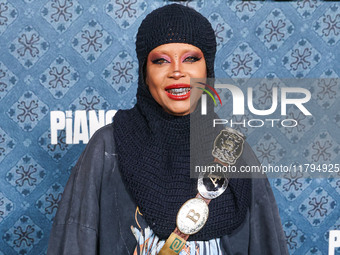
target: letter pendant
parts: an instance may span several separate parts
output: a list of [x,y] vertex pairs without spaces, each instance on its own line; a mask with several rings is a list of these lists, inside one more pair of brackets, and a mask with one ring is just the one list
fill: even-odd
[[203,199],[199,198],[192,198],[185,202],[180,209],[177,215],[177,221],[176,219],[177,229],[184,234],[191,235],[197,233],[205,224],[207,220],[209,213],[209,209],[207,204]]
[[214,185],[215,189],[219,184],[216,182],[222,179],[221,178],[221,177],[209,177],[211,181]]
[[200,214],[195,212],[194,208],[193,210],[192,208],[187,215],[186,217],[193,221],[195,223],[197,223],[198,219],[199,221],[200,215]]
[[159,255],[175,255],[179,254],[181,250],[182,250],[186,243],[186,240],[177,235],[176,233],[172,233],[166,241],[162,248],[158,254]]

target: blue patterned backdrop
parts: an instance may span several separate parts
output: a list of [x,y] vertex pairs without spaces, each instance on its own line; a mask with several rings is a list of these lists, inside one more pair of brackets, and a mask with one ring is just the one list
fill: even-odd
[[[0,109],[0,227],[0,254],[46,254],[49,233],[58,202],[71,170],[85,145],[70,136],[67,122],[77,126],[82,124],[73,119],[77,110],[112,110],[130,108],[135,104],[137,69],[134,41],[138,26],[148,12],[170,2],[164,1],[122,0],[0,0]],[[253,77],[304,78],[325,78],[324,82],[306,85],[312,94],[310,106],[313,117],[294,116],[294,110],[288,111],[290,115],[299,120],[300,126],[290,131],[280,128],[266,128],[249,130],[249,141],[262,163],[279,164],[288,160],[304,163],[319,162],[340,163],[340,104],[339,99],[340,87],[337,78],[340,73],[340,52],[339,48],[340,32],[340,4],[335,2],[323,2],[312,0],[293,2],[247,2],[216,0],[191,1],[189,5],[208,17],[215,29],[218,43],[218,55],[215,68],[217,77],[246,78]],[[277,200],[290,254],[328,254],[328,230],[340,229],[339,203],[340,199],[340,180],[335,178],[319,179],[302,178],[298,174],[270,180]],[[50,112],[61,111],[67,128],[58,132],[56,145],[51,143]],[[269,104],[266,97],[272,86],[259,83],[255,88],[258,105],[265,106]]]

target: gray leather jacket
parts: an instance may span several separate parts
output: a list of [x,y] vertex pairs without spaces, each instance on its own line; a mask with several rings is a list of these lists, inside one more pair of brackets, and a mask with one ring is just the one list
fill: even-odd
[[[93,255],[97,254],[104,255],[114,254],[115,255],[132,254],[137,244],[134,236],[131,230],[131,226],[136,226],[135,216],[136,205],[125,188],[118,169],[112,125],[107,125],[96,132],[85,149],[74,168],[66,186],[56,215],[54,219],[53,226],[50,236],[47,254],[52,255],[56,254],[79,255]],[[288,254],[286,243],[276,203],[271,188],[267,179],[253,179],[251,207],[243,224],[230,235],[221,237],[221,247],[223,254],[280,255]],[[256,158],[250,147],[246,146],[242,156]]]

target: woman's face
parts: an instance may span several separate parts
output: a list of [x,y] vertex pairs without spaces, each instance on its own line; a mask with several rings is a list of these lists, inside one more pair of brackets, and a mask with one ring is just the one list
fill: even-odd
[[201,50],[193,45],[182,43],[171,43],[158,46],[149,53],[146,68],[146,82],[153,97],[162,107],[167,112],[173,115],[181,116],[189,114],[191,109],[195,108],[198,100],[202,94],[202,90],[198,89],[193,89],[190,85],[190,78],[206,78],[207,74],[206,69],[206,64],[204,56]]

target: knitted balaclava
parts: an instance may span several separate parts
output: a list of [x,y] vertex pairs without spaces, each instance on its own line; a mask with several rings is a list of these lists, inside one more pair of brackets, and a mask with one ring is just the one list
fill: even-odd
[[207,76],[212,78],[214,75],[214,64],[216,49],[216,43],[214,31],[209,21],[203,16],[193,9],[177,4],[171,4],[155,10],[146,16],[146,17],[142,22],[137,33],[136,47],[137,57],[139,61],[139,66],[142,68],[150,51],[158,46],[169,43],[185,43],[193,45],[201,49],[205,57],[207,68]]
[[171,43],[185,43],[193,45],[199,48],[203,53],[205,58],[208,78],[214,78],[214,65],[216,50],[216,41],[214,31],[209,21],[199,13],[192,9],[179,4],[172,4],[159,8],[148,14],[141,24],[138,30],[136,42],[136,51],[139,64],[139,81],[137,95],[137,100],[142,100],[146,97],[150,99],[151,95],[145,83],[144,70],[145,72],[147,57],[151,50],[161,45]]
[[[165,112],[159,104],[154,100],[145,83],[144,70],[148,54],[151,50],[160,45],[170,43],[188,43],[201,49],[205,57],[208,77],[214,77],[214,62],[216,50],[215,34],[208,20],[193,9],[177,4],[172,4],[157,9],[150,13],[143,21],[138,31],[136,45],[136,50],[139,63],[139,74],[136,105],[131,110],[119,110],[114,117],[114,135],[118,157],[120,171],[127,189],[138,206],[144,218],[153,231],[162,239],[166,239],[176,227],[176,214],[183,203],[197,194],[197,179],[190,179],[190,118],[193,114],[182,116],[175,116]],[[196,234],[191,236],[189,240],[206,240],[230,233],[242,223],[246,214],[250,199],[250,181],[230,181],[229,188],[219,197],[210,203],[210,216],[204,228]],[[202,124],[209,123],[204,120]],[[208,118],[214,118],[210,114]],[[200,116],[195,110],[196,115]]]

